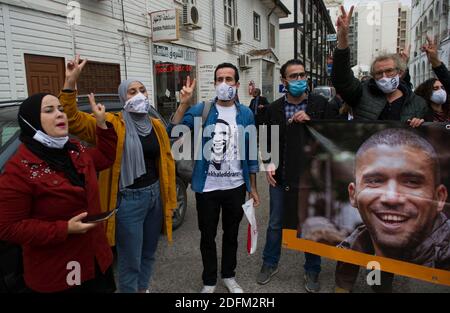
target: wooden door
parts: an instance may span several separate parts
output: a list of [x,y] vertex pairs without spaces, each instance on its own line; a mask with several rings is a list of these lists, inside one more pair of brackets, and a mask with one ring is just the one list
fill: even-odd
[[58,95],[63,86],[65,73],[65,58],[25,54],[25,60],[26,76],[28,88],[28,95],[44,92],[53,94],[54,95]]

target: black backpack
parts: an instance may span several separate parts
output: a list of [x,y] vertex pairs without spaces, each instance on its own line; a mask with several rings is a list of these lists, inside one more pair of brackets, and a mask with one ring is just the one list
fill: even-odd
[[0,241],[0,293],[23,293],[29,290],[26,286],[23,277],[23,264],[22,251],[21,246],[3,241]]

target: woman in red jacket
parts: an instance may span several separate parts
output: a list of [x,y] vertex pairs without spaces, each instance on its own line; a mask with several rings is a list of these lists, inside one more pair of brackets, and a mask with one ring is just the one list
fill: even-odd
[[8,162],[0,179],[0,240],[20,244],[23,250],[24,279],[27,287],[36,292],[115,292],[115,285],[112,270],[113,257],[101,223],[83,223],[82,219],[89,215],[100,214],[99,193],[96,172],[110,167],[115,159],[117,137],[114,129],[105,123],[105,108],[91,99],[91,106],[97,121],[97,148],[87,149],[77,141],[68,138],[68,120],[57,97],[49,94],[36,94],[26,99],[20,106],[18,119],[21,131],[20,138],[22,142],[17,152]]

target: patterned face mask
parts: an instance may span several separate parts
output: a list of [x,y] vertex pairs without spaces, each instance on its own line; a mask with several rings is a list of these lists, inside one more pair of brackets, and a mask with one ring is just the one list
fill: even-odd
[[235,86],[230,86],[224,82],[223,82],[216,86],[216,94],[218,99],[224,101],[229,101],[234,99],[236,95],[237,90]]
[[399,85],[400,79],[399,75],[394,76],[396,77],[392,77],[390,78],[384,77],[378,80],[376,80],[376,83],[378,87],[383,93],[388,94],[392,93],[393,92],[397,89]]
[[144,114],[148,113],[150,106],[148,98],[143,94],[142,93],[138,93],[138,94],[134,96],[125,103],[124,110],[130,113],[140,113]]

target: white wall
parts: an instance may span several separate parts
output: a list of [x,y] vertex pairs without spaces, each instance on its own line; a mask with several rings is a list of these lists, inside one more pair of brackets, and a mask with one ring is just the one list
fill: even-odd
[[280,30],[280,47],[281,45],[280,52],[279,56],[280,58],[280,64],[284,64],[287,61],[294,58],[294,33],[292,29],[282,29],[284,30]]
[[382,8],[381,31],[381,36],[380,49],[390,53],[395,53],[397,46],[397,40],[399,36],[398,31],[398,22],[399,14],[398,16],[399,2],[396,0],[392,1],[387,1],[382,3]]
[[[265,49],[269,48],[269,21],[274,25],[277,31],[279,27],[279,20],[274,12],[270,17],[270,21],[267,17],[270,10],[266,7],[258,0],[237,0],[236,4],[238,8],[237,13],[236,25],[242,30],[243,37],[242,44],[238,45],[230,45],[231,27],[224,24],[224,13],[223,0],[215,0],[215,12],[216,38],[217,52],[199,51],[198,58],[199,69],[206,66],[215,66],[220,63],[225,62],[229,62],[238,65],[238,57],[252,50]],[[240,80],[241,86],[239,92],[239,98],[242,103],[248,105],[252,97],[248,93],[248,84],[250,80],[255,81],[256,86],[261,88],[261,60],[255,57],[251,62],[251,68],[246,70],[240,70]],[[213,77],[209,78],[199,77],[199,84],[204,98],[199,97],[199,100],[204,101],[206,97],[214,97],[214,90],[211,84]],[[253,28],[253,11],[260,15],[261,23],[261,40],[259,41],[254,39]],[[210,13],[208,19],[203,15],[202,22],[202,29],[211,29],[211,20]],[[280,38],[276,30],[276,48],[273,50],[278,57],[282,53],[279,48],[280,46]],[[202,10],[206,16],[210,11],[210,6],[208,11],[204,5]],[[210,2],[206,0],[197,0],[197,5],[201,6],[203,2]],[[201,37],[200,42],[206,43],[208,39]],[[198,42],[197,34],[192,41]],[[192,35],[198,32],[193,30]],[[278,85],[274,82],[274,88]]]
[[11,90],[10,82],[8,60],[6,43],[5,34],[5,20],[3,16],[6,5],[0,5],[0,99],[9,99],[13,97]]
[[[149,90],[153,90],[151,53],[148,28],[134,23],[146,23],[146,16],[135,12],[145,12],[145,2],[137,1],[124,1],[126,18],[134,22],[126,25],[127,32],[123,32],[121,6],[115,1],[100,1],[93,3],[89,1],[80,1],[81,9],[81,24],[70,27],[67,23],[66,16],[67,10],[65,1],[44,1],[39,1],[39,7],[33,6],[37,2],[25,1],[9,1],[12,5],[1,4],[2,12],[7,11],[9,18],[11,45],[11,55],[12,55],[15,86],[15,95],[8,91],[14,89],[6,83],[11,79],[11,75],[4,68],[7,57],[1,58],[0,65],[0,99],[23,98],[28,95],[27,91],[24,58],[24,54],[30,54],[63,57],[67,60],[78,53],[84,58],[93,61],[120,64],[121,78],[125,80],[125,76],[138,78],[147,85]],[[3,17],[0,25],[0,54],[6,52],[4,43],[1,39],[5,37],[4,31],[5,23]],[[126,52],[127,72],[125,74],[125,61],[123,47],[125,41]]]
[[[141,79],[147,86],[148,91],[153,93],[153,80],[150,19],[148,13],[159,10],[174,8],[182,9],[182,5],[174,0],[124,0],[125,32],[122,17],[122,3],[117,0],[104,1],[78,0],[81,6],[81,25],[68,26],[66,16],[70,9],[66,7],[68,0],[3,0],[0,4],[0,100],[27,97],[26,75],[24,61],[24,53],[60,57],[64,57],[66,61],[77,53],[92,61],[120,64],[121,78],[134,77]],[[182,27],[180,40],[172,43],[199,49],[198,65],[207,64],[216,65],[227,60],[237,65],[239,55],[247,53],[251,50],[268,48],[268,22],[267,17],[270,11],[260,0],[237,0],[237,26],[243,31],[243,43],[239,45],[230,45],[231,28],[224,24],[224,15],[223,0],[214,0],[217,50],[222,52],[212,53],[212,18],[211,14],[212,0],[197,0],[197,5],[200,11],[202,26],[201,30],[189,31]],[[247,95],[247,86],[249,79],[261,84],[261,62],[259,57],[252,61],[252,68],[241,72],[241,82],[246,93],[241,91],[241,100],[248,104],[250,99]],[[253,37],[253,11],[261,16],[261,40],[257,41]],[[274,12],[269,21],[276,26],[276,47],[273,52],[278,56],[286,51],[279,51],[280,39],[278,34],[279,20]],[[287,40],[290,45],[293,40]],[[5,19],[5,10],[8,14]],[[274,90],[278,83],[276,80]],[[7,35],[4,28],[8,29]],[[125,74],[125,62],[127,69]]]
[[333,24],[336,30],[336,24],[338,16],[339,18],[340,12],[340,8],[339,6],[344,4],[344,1],[342,0],[324,0],[324,2],[328,10],[329,10],[331,19]]
[[[231,63],[237,66],[237,61],[235,55],[222,52],[213,53],[200,51],[198,57],[199,66],[198,73],[199,101],[207,101],[215,97],[214,80],[214,70],[218,63],[220,59],[220,63],[225,62]],[[249,105],[252,98],[248,93],[248,81],[253,80],[257,88],[261,88],[262,81],[261,80],[261,60],[251,60],[251,69],[239,71],[240,77],[240,87],[238,92],[240,101],[242,104]]]
[[16,98],[24,98],[28,96],[25,69],[24,54],[31,54],[69,58],[74,55],[73,44],[73,38],[69,27],[66,23],[65,17],[56,15],[52,15],[37,11],[13,6],[9,6],[9,14],[12,51],[14,62],[15,84],[17,93]]

